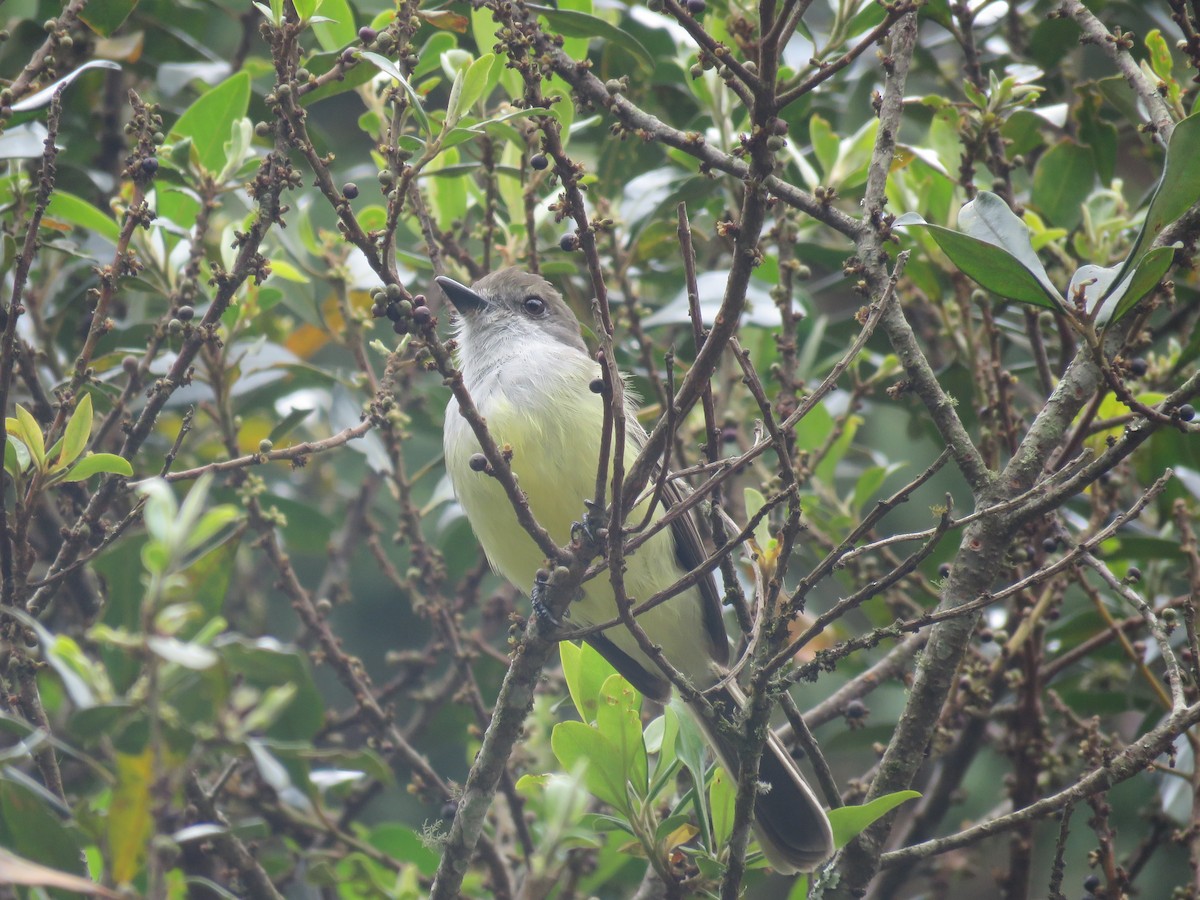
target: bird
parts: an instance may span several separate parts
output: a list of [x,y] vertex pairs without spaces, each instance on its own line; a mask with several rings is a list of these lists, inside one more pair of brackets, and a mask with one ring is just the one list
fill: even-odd
[[[535,518],[559,545],[567,543],[594,489],[601,450],[605,399],[592,389],[601,365],[588,353],[577,318],[555,288],[541,276],[512,266],[492,272],[468,287],[444,275],[435,279],[455,309],[456,360],[466,389],[497,445],[511,447],[510,466]],[[544,555],[519,522],[504,488],[471,460],[482,449],[452,396],[444,420],[444,464],[458,500],[491,566],[518,589],[525,590],[545,563]],[[638,623],[668,661],[732,721],[732,711],[745,703],[739,687],[728,675],[729,643],[717,586],[709,574],[690,588],[637,616]],[[833,853],[833,837],[827,814],[790,753],[770,732],[760,764],[753,826],[770,866],[783,873],[811,871]],[[625,584],[628,597],[646,599],[702,563],[706,556],[693,513],[680,516],[625,557]],[[643,695],[665,704],[671,696],[671,684],[624,625],[618,624],[584,638]],[[573,624],[598,625],[617,618],[617,606],[610,580],[602,576],[586,581],[568,611]],[[737,746],[697,710],[691,710],[721,765],[732,774],[738,772]],[[636,400],[626,391],[626,468],[633,462],[647,435],[636,419]],[[683,496],[672,480],[663,507]]]

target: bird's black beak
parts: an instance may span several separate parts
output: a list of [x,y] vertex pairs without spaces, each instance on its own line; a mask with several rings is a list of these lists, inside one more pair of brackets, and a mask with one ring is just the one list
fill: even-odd
[[460,314],[465,314],[482,311],[490,305],[487,300],[471,289],[446,276],[438,276],[435,280]]

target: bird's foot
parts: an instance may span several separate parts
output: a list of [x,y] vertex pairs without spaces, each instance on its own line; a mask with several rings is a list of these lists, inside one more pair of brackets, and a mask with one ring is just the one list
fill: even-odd
[[599,544],[604,538],[603,518],[604,509],[592,500],[588,499],[584,501],[585,511],[581,521],[572,522],[571,533],[572,540],[586,539],[588,543]]
[[[544,620],[555,628],[561,628],[563,623],[559,618],[554,615],[545,601],[545,597],[549,583],[549,573],[543,569],[539,569],[535,576],[535,581],[530,596],[533,611],[536,616]],[[569,617],[569,612],[563,616]]]

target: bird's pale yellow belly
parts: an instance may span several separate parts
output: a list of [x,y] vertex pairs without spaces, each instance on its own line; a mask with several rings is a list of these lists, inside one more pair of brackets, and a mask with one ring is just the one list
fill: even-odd
[[[572,524],[583,519],[586,499],[594,498],[602,424],[601,398],[590,393],[581,402],[540,405],[554,410],[554,414],[533,416],[515,409],[504,395],[493,395],[479,405],[497,445],[512,447],[511,467],[536,519],[560,546],[570,541]],[[480,448],[453,403],[447,412],[446,463],[455,491],[491,564],[505,578],[528,593],[537,570],[546,564],[543,555],[520,524],[504,491],[493,477],[470,470],[468,460]],[[714,681],[697,592],[692,589],[641,615],[638,622],[673,664],[696,683],[704,686]],[[639,602],[671,584],[683,574],[675,558],[670,528],[662,531],[626,559],[625,594]],[[584,584],[584,595],[570,607],[571,623],[579,626],[604,622],[616,616],[615,599],[607,571]],[[619,648],[652,670],[656,667],[639,651],[634,637],[622,626],[615,626],[606,634]],[[625,459],[628,467],[636,456],[636,447],[626,446]],[[644,512],[635,511],[628,519],[638,524]]]

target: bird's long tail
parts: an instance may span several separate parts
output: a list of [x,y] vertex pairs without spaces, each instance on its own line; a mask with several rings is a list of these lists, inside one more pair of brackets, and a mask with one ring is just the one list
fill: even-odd
[[[827,814],[789,752],[774,734],[769,735],[760,763],[758,780],[762,786],[755,800],[753,827],[768,861],[778,872],[789,873],[811,870],[833,854],[833,837]],[[699,724],[722,766],[735,778],[738,771],[738,752],[733,742],[705,720],[699,712],[693,710],[693,716]],[[744,706],[746,699],[736,684],[731,683],[708,695],[715,705],[733,711]]]

